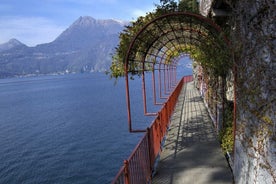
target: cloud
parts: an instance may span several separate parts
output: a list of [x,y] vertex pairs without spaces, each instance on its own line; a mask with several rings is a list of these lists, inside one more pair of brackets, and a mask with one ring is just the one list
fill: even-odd
[[0,43],[3,43],[8,41],[9,39],[14,38],[18,39],[20,41],[29,46],[34,46],[38,44],[51,42],[52,41],[66,28],[59,26],[58,26],[52,21],[48,19],[41,17],[21,17],[14,16],[10,17],[0,17],[0,28],[1,32],[0,39]]
[[139,9],[136,9],[132,11],[132,16],[136,17],[145,16],[147,12],[147,11]]
[[155,8],[153,4],[152,6],[146,7],[142,9],[132,9],[131,14],[133,17],[145,16],[146,14],[147,13],[152,12]]

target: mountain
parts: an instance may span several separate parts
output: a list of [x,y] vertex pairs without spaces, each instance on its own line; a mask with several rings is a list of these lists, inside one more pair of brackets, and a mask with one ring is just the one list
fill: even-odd
[[124,24],[118,21],[112,20],[97,20],[91,17],[85,16],[78,19],[68,28],[52,42],[38,45],[34,47],[28,47],[25,45],[14,39],[4,44],[0,45],[0,78],[7,77],[26,75],[53,74],[51,73],[75,73],[86,72],[103,71],[108,70],[112,59],[112,54],[119,42],[119,33],[124,29]]
[[4,51],[15,48],[22,47],[26,47],[26,45],[25,45],[16,39],[10,39],[7,43],[1,44],[0,45],[0,52],[3,51]]

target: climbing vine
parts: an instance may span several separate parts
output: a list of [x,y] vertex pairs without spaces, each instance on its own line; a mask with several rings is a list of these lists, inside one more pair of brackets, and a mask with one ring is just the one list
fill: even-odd
[[234,142],[233,129],[233,103],[229,101],[228,102],[227,104],[226,102],[226,106],[224,114],[224,125],[222,129],[219,133],[219,138],[221,142],[221,146],[223,150],[224,154],[229,153],[231,154],[233,151]]
[[[129,54],[132,59],[129,63],[128,70],[131,74],[136,75],[145,68],[141,68],[141,63],[135,61],[137,60],[141,61],[146,56],[144,52],[147,52],[147,48],[154,47],[154,46],[166,53],[165,64],[169,64],[173,58],[177,58],[182,53],[189,54],[194,61],[203,68],[204,77],[204,81],[207,82],[207,96],[210,109],[212,113],[214,113],[218,103],[225,103],[225,93],[216,94],[218,89],[223,87],[217,83],[220,81],[225,81],[227,76],[233,67],[231,52],[228,41],[224,33],[218,34],[219,33],[210,31],[208,26],[204,29],[201,22],[187,18],[182,19],[177,17],[167,17],[161,20],[156,24],[151,26],[145,31],[141,33],[136,41],[132,46],[132,50],[128,52],[128,48],[133,39],[142,28],[156,18],[170,12],[187,11],[198,12],[198,7],[195,0],[177,2],[170,0],[162,0],[161,5],[157,5],[155,11],[149,13],[144,17],[140,17],[135,21],[130,23],[120,35],[120,43],[116,49],[112,64],[110,68],[111,72],[111,77],[116,77],[124,76],[125,72],[125,66],[126,54]],[[233,136],[232,121],[234,120],[228,117],[233,116],[232,111],[229,106],[229,112],[224,113],[224,126],[220,133],[221,140],[223,149],[227,152],[231,152],[233,147]],[[152,44],[152,42],[147,42],[147,40],[154,40],[160,36],[160,27],[166,31],[171,29],[172,25],[179,29],[174,36],[179,39],[168,43],[165,47],[174,49],[166,49]],[[156,63],[155,59],[150,58],[151,63]],[[192,35],[191,32],[195,30],[200,30]],[[151,65],[142,67],[150,69]],[[171,40],[167,37],[164,37],[163,40]],[[181,36],[189,40],[187,43],[182,37]],[[185,30],[188,26],[189,30]],[[161,43],[166,43],[165,41]]]
[[[116,51],[113,57],[112,63],[110,67],[110,72],[108,72],[111,78],[117,78],[123,76],[124,76],[124,64],[126,55],[130,44],[135,35],[140,31],[142,27],[152,20],[161,15],[163,15],[167,13],[179,11],[187,11],[195,13],[198,13],[198,4],[196,0],[183,0],[178,2],[180,3],[177,3],[173,0],[160,0],[160,5],[156,5],[156,9],[152,12],[147,12],[146,16],[142,16],[138,17],[138,19],[132,22],[128,25],[125,28],[120,34],[119,39],[120,37],[120,41],[119,45],[115,48]],[[145,42],[140,42],[142,43],[134,45],[133,51],[134,50],[138,50],[140,49],[136,47],[146,48]],[[144,34],[143,37],[144,40],[150,39],[151,35],[147,34]],[[135,63],[131,63],[133,64],[132,68],[135,68]],[[134,76],[138,72],[133,72]]]

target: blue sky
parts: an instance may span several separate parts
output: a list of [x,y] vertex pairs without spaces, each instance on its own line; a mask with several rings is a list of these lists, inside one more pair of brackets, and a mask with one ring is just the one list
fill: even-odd
[[34,46],[38,44],[51,42],[77,19],[81,16],[90,16],[97,19],[107,19],[128,20],[126,21],[134,20],[139,16],[143,15],[147,12],[151,11],[155,8],[154,4],[159,4],[160,0],[1,0],[0,5],[0,44],[7,42],[10,38],[15,38],[29,46]]

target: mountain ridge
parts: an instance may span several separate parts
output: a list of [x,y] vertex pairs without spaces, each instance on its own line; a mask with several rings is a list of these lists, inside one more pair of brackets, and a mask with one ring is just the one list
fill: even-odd
[[20,47],[24,46],[27,47],[27,46],[18,40],[14,38],[10,39],[8,42],[1,44],[0,45],[0,52],[3,51],[11,49],[16,47]]
[[81,16],[66,29],[53,41],[48,43],[40,44],[34,47],[29,47],[15,39],[10,43],[11,47],[7,47],[7,43],[0,45],[0,62],[1,66],[0,71],[0,78],[19,76],[30,75],[53,74],[92,72],[102,72],[108,70],[111,63],[112,57],[111,56],[119,42],[119,34],[123,29],[125,25],[121,22],[111,19],[98,19],[98,20],[88,16]]

